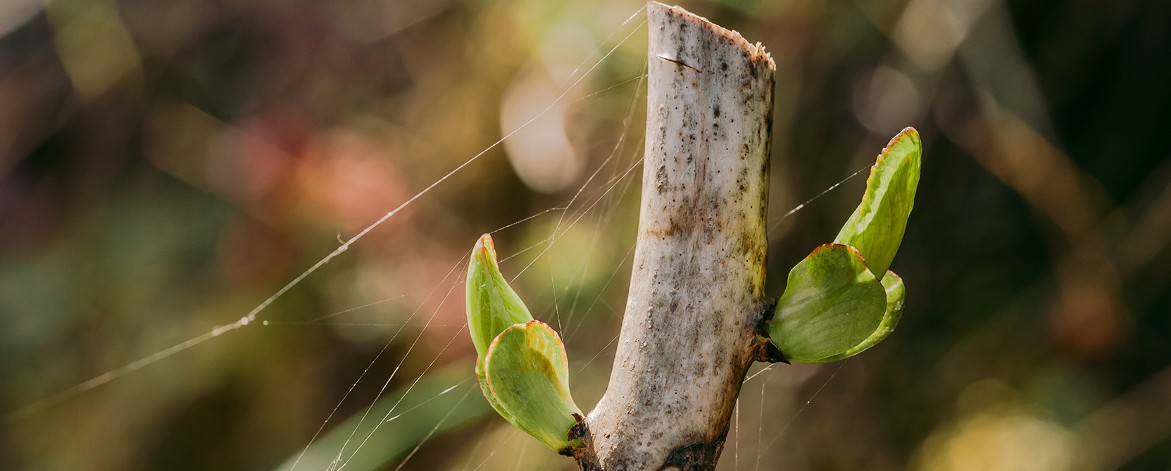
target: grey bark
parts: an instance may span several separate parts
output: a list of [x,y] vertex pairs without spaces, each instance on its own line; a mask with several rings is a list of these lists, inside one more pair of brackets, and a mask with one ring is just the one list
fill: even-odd
[[583,469],[624,470],[675,469],[713,469],[720,453],[744,375],[754,359],[762,356],[765,344],[756,333],[764,308],[768,174],[774,63],[763,47],[682,9],[651,2],[648,6],[649,50],[648,109],[640,223],[628,301],[608,389],[598,405],[575,430],[587,443],[574,454]]

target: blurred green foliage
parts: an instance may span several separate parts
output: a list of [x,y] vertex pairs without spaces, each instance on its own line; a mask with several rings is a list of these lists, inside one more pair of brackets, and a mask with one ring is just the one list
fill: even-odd
[[[325,422],[325,438],[383,397],[419,403],[459,381],[434,383],[461,368],[471,389],[475,351],[466,338],[459,286],[468,240],[539,213],[498,236],[502,264],[535,316],[558,330],[566,341],[576,402],[588,410],[604,389],[625,295],[628,255],[635,233],[642,115],[639,89],[646,44],[636,2],[306,1],[14,0],[0,3],[0,414],[0,469],[272,469],[301,452]],[[1171,133],[1171,2],[758,0],[684,3],[686,7],[767,46],[778,63],[770,218],[770,292],[779,293],[785,271],[833,232],[855,204],[863,182],[856,178],[786,218],[781,215],[873,161],[875,149],[906,124],[921,131],[926,155],[917,203],[893,269],[907,281],[906,309],[897,332],[866,354],[834,366],[775,366],[748,381],[720,466],[792,469],[1164,469],[1171,465],[1171,269],[1171,162],[1164,139]],[[393,468],[424,439],[403,469],[543,469],[572,465],[488,413],[440,423],[423,408],[379,427],[398,437],[359,448],[363,462]],[[447,180],[267,308],[254,324],[207,341],[86,392],[56,400],[62,391],[236,320],[359,230],[485,148],[554,99],[579,63],[592,64],[617,43],[621,46],[546,116]],[[487,404],[473,391],[463,405],[487,412]],[[565,205],[583,188],[573,210],[544,212]],[[463,396],[461,387],[426,404]]]

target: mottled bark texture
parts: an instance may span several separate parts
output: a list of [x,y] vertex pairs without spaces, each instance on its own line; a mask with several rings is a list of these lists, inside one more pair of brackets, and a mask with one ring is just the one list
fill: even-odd
[[745,372],[764,347],[755,337],[764,302],[768,173],[774,63],[763,47],[682,9],[651,2],[648,7],[649,48],[648,111],[639,234],[624,321],[607,392],[581,427],[587,446],[575,454],[582,468],[607,470],[714,469],[728,431],[729,423]]

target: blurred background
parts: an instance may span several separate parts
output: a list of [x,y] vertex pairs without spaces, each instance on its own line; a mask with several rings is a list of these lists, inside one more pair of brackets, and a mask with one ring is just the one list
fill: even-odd
[[[397,469],[574,469],[571,463],[492,415],[471,378],[475,355],[464,326],[462,279],[466,255],[479,234],[493,230],[506,272],[535,313],[567,339],[576,401],[589,410],[605,388],[624,301],[637,218],[644,105],[645,15],[638,1],[539,1],[5,0],[0,9],[0,469]],[[684,6],[767,46],[778,65],[772,172],[769,273],[774,296],[789,267],[835,234],[860,197],[865,176],[854,177],[787,218],[781,215],[866,166],[897,130],[912,124],[922,134],[926,152],[917,205],[894,269],[907,281],[907,310],[897,332],[865,355],[827,366],[757,365],[745,385],[720,469],[1169,469],[1171,465],[1171,148],[1171,45],[1171,3],[1157,1],[729,0],[684,2]],[[430,190],[266,308],[249,324],[220,332],[375,220],[438,181]],[[491,144],[546,111],[499,147]]]

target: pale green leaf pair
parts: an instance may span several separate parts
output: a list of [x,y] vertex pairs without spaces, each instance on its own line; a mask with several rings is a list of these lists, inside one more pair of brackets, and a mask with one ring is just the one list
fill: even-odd
[[469,329],[479,357],[476,366],[476,374],[482,391],[491,406],[507,421],[559,452],[581,445],[580,441],[568,439],[569,430],[577,423],[580,412],[569,393],[567,356],[561,338],[548,325],[533,319],[527,308],[500,273],[491,237],[486,234],[479,239],[473,251],[468,270],[466,304]]
[[902,280],[888,269],[901,243],[907,220],[912,209],[919,176],[922,150],[918,132],[908,127],[892,139],[879,155],[867,181],[866,191],[860,204],[837,235],[834,243],[820,246],[792,269],[768,327],[771,340],[787,361],[806,363],[824,363],[844,359],[868,349],[889,335],[901,317],[905,292]]

